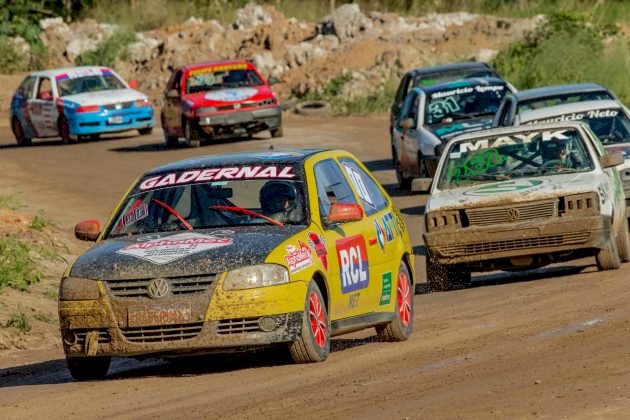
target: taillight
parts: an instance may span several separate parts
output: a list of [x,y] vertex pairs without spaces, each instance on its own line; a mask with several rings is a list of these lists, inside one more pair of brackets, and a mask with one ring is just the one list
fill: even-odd
[[98,112],[100,111],[100,107],[97,105],[85,105],[83,106],[79,106],[76,110],[77,113],[81,113]]
[[135,101],[135,107],[147,107],[152,105],[152,100],[148,99],[141,99]]

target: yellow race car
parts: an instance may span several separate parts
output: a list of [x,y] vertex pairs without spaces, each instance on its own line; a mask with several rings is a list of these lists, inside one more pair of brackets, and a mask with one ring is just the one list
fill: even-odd
[[77,381],[105,377],[112,356],[167,357],[204,353],[244,351],[272,345],[288,345],[292,358],[299,363],[325,361],[330,349],[330,337],[373,326],[386,341],[406,341],[413,328],[414,257],[405,223],[387,193],[357,159],[345,151],[288,150],[207,156],[173,163],[153,169],[140,177],[113,211],[103,230],[95,219],[82,222],[75,227],[76,238],[98,242],[70,265],[61,282],[59,296],[59,315],[63,345],[70,373]]

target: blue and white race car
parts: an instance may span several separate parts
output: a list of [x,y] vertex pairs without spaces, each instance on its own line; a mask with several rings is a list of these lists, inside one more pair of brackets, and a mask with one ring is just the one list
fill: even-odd
[[11,126],[18,145],[29,145],[33,138],[61,137],[65,145],[85,138],[96,139],[100,134],[136,130],[142,135],[151,133],[155,121],[152,101],[144,94],[134,89],[112,69],[100,66],[82,66],[33,72],[28,75],[19,86],[12,99],[10,114]]

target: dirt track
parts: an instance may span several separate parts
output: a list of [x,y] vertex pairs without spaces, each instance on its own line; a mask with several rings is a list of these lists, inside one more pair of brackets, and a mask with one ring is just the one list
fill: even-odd
[[627,264],[617,271],[601,274],[596,271],[593,258],[524,274],[496,274],[475,277],[471,289],[424,294],[424,250],[420,236],[424,196],[400,195],[395,188],[386,132],[387,120],[383,117],[319,121],[293,117],[286,121],[285,138],[272,141],[263,136],[257,140],[229,142],[197,149],[164,150],[159,129],[150,137],[122,137],[71,146],[61,146],[59,141],[40,141],[30,148],[16,148],[7,126],[0,126],[0,195],[19,192],[19,199],[70,229],[76,221],[93,217],[103,221],[135,176],[159,164],[196,155],[276,147],[340,147],[358,155],[388,188],[406,218],[418,257],[415,269],[419,285],[415,301],[415,332],[406,343],[377,343],[369,330],[333,340],[333,351],[325,364],[292,365],[269,353],[243,357],[202,359],[180,364],[157,361],[116,360],[106,381],[75,384],[66,373],[62,350],[38,351],[7,351],[0,353],[0,406],[1,418],[61,418],[74,414],[89,418],[185,418],[526,418],[625,418],[630,409],[630,318]]

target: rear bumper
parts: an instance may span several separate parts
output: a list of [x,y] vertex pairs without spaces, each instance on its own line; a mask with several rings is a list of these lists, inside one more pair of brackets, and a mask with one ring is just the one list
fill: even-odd
[[583,249],[605,249],[612,232],[611,218],[607,216],[593,216],[591,217],[578,217],[556,218],[543,222],[525,222],[508,225],[502,225],[443,230],[424,234],[425,243],[431,254],[441,264],[467,263],[515,257],[525,256]]
[[199,126],[205,131],[212,131],[212,127],[221,126],[239,126],[256,125],[263,126],[267,129],[275,129],[281,127],[281,109],[278,105],[277,107],[262,108],[251,110],[247,110],[235,111],[198,117]]
[[70,133],[74,135],[84,135],[108,133],[120,132],[137,129],[151,128],[156,124],[152,107],[143,107],[141,108],[130,108],[117,111],[108,111],[93,113],[77,114],[69,118],[70,129]]

